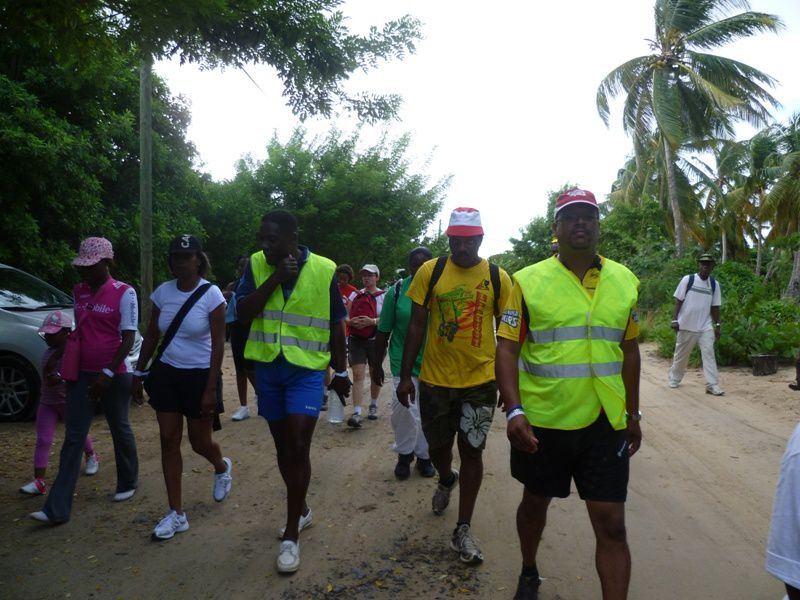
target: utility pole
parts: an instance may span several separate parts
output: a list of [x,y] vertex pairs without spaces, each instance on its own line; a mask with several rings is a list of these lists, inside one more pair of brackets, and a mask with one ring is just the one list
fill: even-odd
[[147,325],[149,321],[150,296],[153,290],[153,259],[152,236],[152,56],[148,55],[142,61],[140,69],[140,210],[140,302],[142,310],[140,312],[140,323]]

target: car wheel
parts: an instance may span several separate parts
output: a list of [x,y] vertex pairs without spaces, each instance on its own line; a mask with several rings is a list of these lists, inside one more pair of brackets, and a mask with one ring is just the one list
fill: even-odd
[[39,378],[37,372],[27,361],[15,356],[0,356],[0,421],[16,421],[28,419],[32,417],[36,408],[39,394]]

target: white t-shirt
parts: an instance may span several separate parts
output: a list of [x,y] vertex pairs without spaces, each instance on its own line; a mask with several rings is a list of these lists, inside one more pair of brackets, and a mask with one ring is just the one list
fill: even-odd
[[[380,315],[386,294],[386,292],[379,289],[375,292],[384,292],[377,296],[374,296],[376,301],[377,311],[379,317]],[[368,293],[366,289],[363,288],[355,292],[352,292],[348,298],[348,302],[351,304],[358,294],[359,293]]]
[[[174,337],[160,359],[173,367],[186,369],[195,368],[209,368],[211,353],[211,332],[209,314],[226,301],[218,286],[212,285],[194,305],[183,320]],[[201,284],[209,283],[201,277],[197,287],[188,292],[182,292],[177,287],[177,280],[168,281],[159,286],[151,296],[152,303],[160,310],[158,326],[161,333],[165,333],[176,314],[184,303]]]
[[700,278],[699,274],[695,274],[692,286],[687,295],[686,290],[690,275],[683,276],[674,293],[674,297],[684,302],[678,315],[679,329],[683,331],[701,332],[714,328],[710,312],[711,306],[721,306],[721,287],[718,280],[716,286],[712,296],[711,277],[708,277],[705,281]]
[[800,589],[800,425],[798,425],[789,440],[782,460],[774,502],[766,556],[766,570],[783,582]]

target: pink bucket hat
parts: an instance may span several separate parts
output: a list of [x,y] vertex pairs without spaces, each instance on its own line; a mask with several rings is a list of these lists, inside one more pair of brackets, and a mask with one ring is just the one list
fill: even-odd
[[459,207],[452,211],[448,227],[445,233],[447,236],[468,237],[472,236],[483,235],[484,231],[482,227],[480,213],[477,209],[466,207]]
[[46,334],[53,334],[58,333],[61,329],[66,328],[72,329],[73,321],[70,316],[59,310],[50,312],[45,318],[42,324],[38,330],[39,333]]
[[113,259],[114,255],[112,244],[109,240],[101,237],[90,237],[85,239],[81,242],[78,256],[71,262],[75,266],[91,266],[96,264],[103,259]]

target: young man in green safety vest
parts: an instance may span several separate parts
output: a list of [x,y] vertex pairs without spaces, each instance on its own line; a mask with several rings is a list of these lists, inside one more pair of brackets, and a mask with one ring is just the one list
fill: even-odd
[[255,361],[255,376],[259,415],[267,420],[276,447],[279,470],[287,488],[287,522],[280,532],[281,541],[277,559],[277,570],[283,573],[294,573],[300,566],[299,532],[311,524],[312,514],[305,501],[311,472],[310,445],[322,402],[325,373],[330,364],[335,374],[329,387],[344,397],[348,396],[351,384],[347,373],[344,322],[346,315],[335,277],[335,263],[299,245],[297,221],[292,214],[282,210],[273,210],[262,217],[259,235],[263,249],[253,254],[236,293],[238,319],[252,324],[245,350],[245,358]]
[[511,298],[505,307],[498,333],[496,375],[507,418],[507,434],[511,444],[511,472],[525,487],[516,517],[523,564],[515,600],[537,599],[540,581],[536,558],[551,498],[568,496],[572,479],[586,505],[596,538],[596,562],[604,600],[626,599],[631,566],[625,526],[625,508],[630,458],[640,447],[639,377],[640,363],[636,314],[638,279],[624,266],[595,254],[599,233],[599,211],[593,193],[573,188],[557,198],[553,231],[558,240],[559,254],[516,272]]

